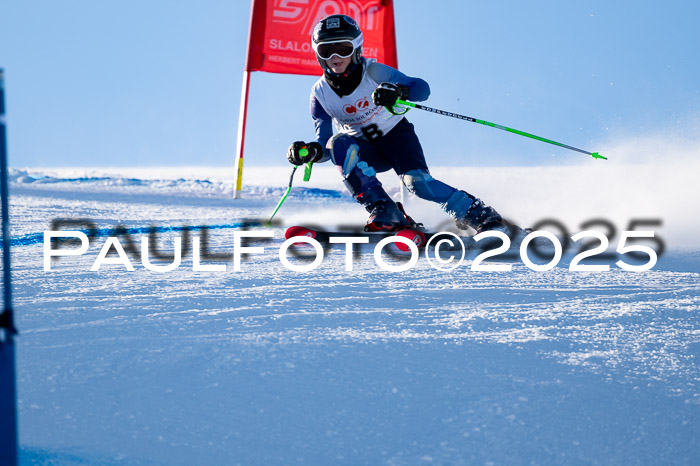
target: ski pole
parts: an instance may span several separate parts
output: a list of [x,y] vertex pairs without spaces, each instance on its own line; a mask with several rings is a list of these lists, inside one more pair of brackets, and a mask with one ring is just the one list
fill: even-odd
[[438,114],[485,125],[537,140],[575,151],[589,155],[590,155],[595,159],[602,159],[606,160],[608,159],[597,152],[590,152],[561,143],[525,132],[475,118],[425,106],[411,102],[405,101],[398,99],[395,104],[427,111]]
[[[291,173],[289,183],[287,188],[283,196],[278,203],[271,215],[267,223],[269,226],[272,220],[283,204],[290,193],[292,188],[293,180],[296,171],[299,166],[295,165]],[[307,162],[305,165],[304,181],[309,181],[311,174],[312,166],[312,162]],[[299,152],[302,159],[308,156],[308,149],[304,146]]]
[[278,203],[271,215],[267,223],[269,226],[273,218],[281,207],[291,191],[293,182],[294,175],[298,167],[295,165],[292,170],[290,177],[289,184],[283,196]]

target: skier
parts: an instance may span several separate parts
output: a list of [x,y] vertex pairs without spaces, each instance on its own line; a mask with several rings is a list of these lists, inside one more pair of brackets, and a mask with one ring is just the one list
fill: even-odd
[[[316,130],[316,140],[308,143],[297,141],[289,147],[287,157],[290,163],[298,165],[308,162],[324,162],[330,159],[340,170],[346,187],[354,197],[370,214],[366,231],[395,231],[412,227],[414,223],[397,205],[384,190],[375,173],[393,169],[410,192],[426,200],[437,202],[456,222],[460,229],[474,228],[478,232],[506,226],[505,222],[496,211],[471,194],[454,188],[432,177],[429,172],[421,145],[411,123],[403,116],[391,111],[397,100],[425,101],[431,92],[425,80],[407,76],[393,68],[362,56],[363,35],[355,20],[346,15],[332,15],[320,20],[312,33],[312,46],[324,74],[311,88],[310,109]],[[339,131],[333,136],[333,122]],[[309,153],[302,157],[303,148]]]

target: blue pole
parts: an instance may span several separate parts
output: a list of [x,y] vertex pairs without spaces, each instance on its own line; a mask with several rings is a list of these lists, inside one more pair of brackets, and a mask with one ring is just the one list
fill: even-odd
[[17,465],[18,459],[17,409],[16,396],[15,358],[14,336],[16,332],[13,319],[11,278],[10,237],[8,202],[7,152],[6,137],[3,69],[0,68],[0,188],[2,215],[2,237],[4,300],[3,310],[0,314],[0,465]]

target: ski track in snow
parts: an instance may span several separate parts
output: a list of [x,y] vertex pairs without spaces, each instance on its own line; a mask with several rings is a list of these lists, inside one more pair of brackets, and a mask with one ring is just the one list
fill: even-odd
[[[432,269],[423,258],[409,272],[391,273],[375,267],[370,248],[363,247],[351,273],[344,270],[344,250],[333,248],[316,271],[300,274],[285,269],[276,255],[285,230],[278,226],[264,253],[243,262],[241,272],[194,272],[190,253],[177,270],[164,274],[148,271],[136,260],[134,273],[114,264],[89,272],[105,237],[96,239],[86,256],[60,258],[44,273],[41,240],[18,242],[13,250],[16,316],[18,328],[18,381],[22,458],[25,463],[185,464],[358,463],[404,464],[543,463],[691,463],[699,457],[698,432],[698,311],[700,306],[698,252],[671,249],[650,272],[632,273],[613,267],[606,273],[573,273],[563,266],[537,273],[516,262],[512,272],[470,272],[468,262],[451,273]],[[231,251],[236,221],[267,216],[285,190],[261,182],[244,191],[244,200],[230,201],[230,183],[99,176],[36,176],[20,170],[13,175],[11,212],[14,238],[34,238],[56,218],[91,219],[99,228],[201,225],[231,225],[209,232],[213,252]],[[327,214],[336,223],[364,222],[364,212],[340,189],[301,187],[293,191],[279,215],[286,226]],[[159,245],[167,252],[176,233],[163,232]],[[131,231],[137,246],[141,234]]]

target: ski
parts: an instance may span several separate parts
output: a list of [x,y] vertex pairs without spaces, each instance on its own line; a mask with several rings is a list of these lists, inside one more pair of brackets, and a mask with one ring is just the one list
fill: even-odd
[[[291,226],[285,232],[285,240],[298,236],[305,236],[314,239],[324,245],[331,244],[331,237],[341,237],[356,236],[367,237],[369,244],[375,244],[388,237],[397,236],[405,238],[414,243],[420,251],[427,246],[432,247],[438,247],[442,250],[448,251],[455,250],[464,250],[473,254],[493,249],[501,245],[502,241],[497,238],[491,238],[483,239],[479,242],[475,241],[473,236],[467,236],[445,231],[439,232],[431,232],[416,228],[409,228],[396,231],[366,231],[361,227],[352,226],[348,227],[341,227],[336,230],[325,230],[319,227],[303,226]],[[514,226],[506,234],[512,240],[509,254],[504,255],[504,259],[513,259],[515,250],[526,231]],[[397,242],[396,247],[400,250],[406,252],[410,249],[404,244]]]
[[[330,237],[336,237],[359,236],[369,238],[369,244],[377,243],[387,237],[398,236],[404,237],[412,241],[421,249],[425,244],[427,234],[417,229],[405,229],[393,232],[389,231],[365,231],[363,227],[354,227],[344,228],[342,230],[329,231],[318,228],[313,228],[305,226],[291,226],[285,232],[285,240],[297,236],[304,236],[315,239],[320,243],[325,244],[330,243]],[[402,250],[409,250],[402,244],[397,242],[397,247]]]
[[[397,236],[405,238],[414,243],[420,250],[429,244],[433,246],[442,241],[441,248],[448,250],[461,248],[456,239],[462,242],[466,249],[473,249],[476,244],[472,236],[464,236],[448,232],[428,232],[415,228],[411,228],[394,231],[366,231],[361,227],[355,227],[341,228],[337,230],[325,230],[317,227],[301,226],[291,226],[285,232],[285,240],[298,236],[305,236],[314,239],[322,244],[329,244],[332,237],[346,237],[350,236],[367,237],[369,244],[375,244],[388,237]],[[408,247],[402,243],[397,242],[396,247],[402,251],[408,251]],[[446,244],[443,240],[450,241]]]

